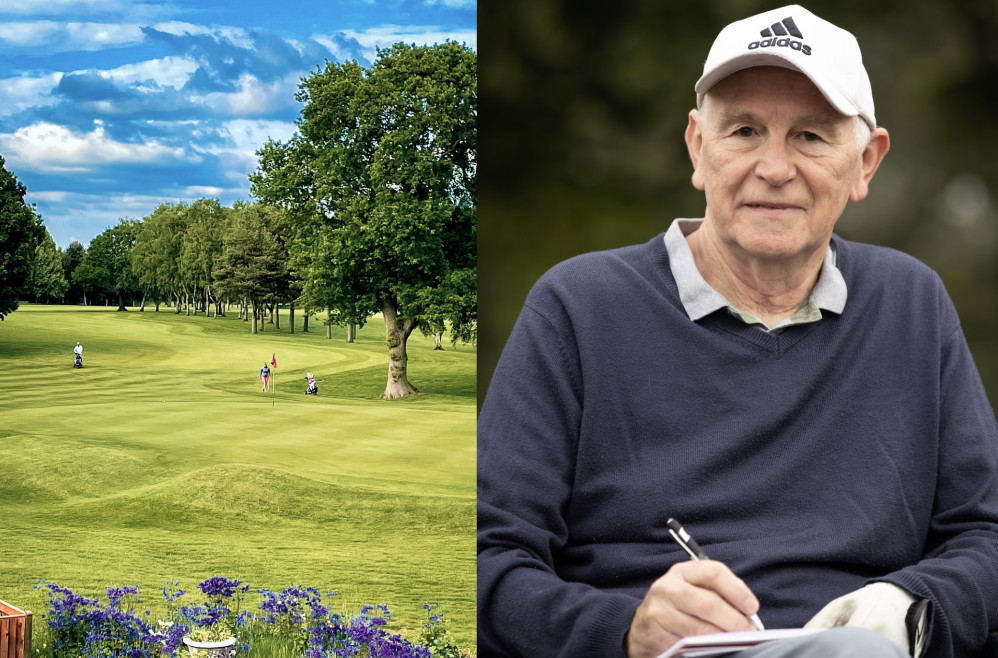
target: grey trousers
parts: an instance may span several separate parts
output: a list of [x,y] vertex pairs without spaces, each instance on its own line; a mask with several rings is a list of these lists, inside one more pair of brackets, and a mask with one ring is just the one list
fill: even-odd
[[733,654],[734,658],[905,658],[907,654],[897,645],[876,632],[867,629],[848,627],[837,627],[823,632],[792,639],[768,643]]

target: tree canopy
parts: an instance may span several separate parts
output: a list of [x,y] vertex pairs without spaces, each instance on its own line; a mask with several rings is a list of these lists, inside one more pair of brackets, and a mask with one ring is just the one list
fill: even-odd
[[41,219],[24,200],[26,189],[12,172],[6,170],[4,158],[0,157],[0,320],[18,308],[18,301],[25,293],[31,276],[37,248],[45,234]]
[[28,292],[38,300],[62,299],[70,287],[63,268],[63,258],[50,234],[43,228],[43,237],[36,248],[34,260],[27,285]]
[[74,273],[73,280],[87,288],[99,287],[116,292],[118,300],[118,311],[125,311],[125,292],[138,288],[138,282],[132,267],[131,252],[141,228],[140,221],[123,218],[117,225],[104,231],[92,240],[81,263]]
[[475,284],[477,224],[477,58],[473,51],[451,42],[431,47],[412,47],[400,44],[381,52],[372,68],[366,71],[354,62],[328,65],[302,82],[298,99],[305,104],[298,124],[300,133],[286,143],[270,141],[260,150],[260,167],[251,177],[252,193],[266,203],[285,209],[291,222],[290,262],[302,284],[302,298],[314,307],[330,308],[335,322],[363,324],[370,315],[380,312],[384,317],[389,355],[389,378],[383,398],[403,397],[416,391],[407,379],[406,339],[417,326],[431,332],[449,323],[454,338],[474,340],[477,333],[477,289]]

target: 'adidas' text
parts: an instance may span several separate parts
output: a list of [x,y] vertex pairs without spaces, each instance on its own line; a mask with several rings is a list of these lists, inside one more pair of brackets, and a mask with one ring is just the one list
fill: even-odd
[[772,38],[759,41],[755,41],[748,44],[748,49],[752,50],[760,48],[773,47],[787,47],[801,52],[805,55],[811,55],[811,47],[797,40],[788,38]]

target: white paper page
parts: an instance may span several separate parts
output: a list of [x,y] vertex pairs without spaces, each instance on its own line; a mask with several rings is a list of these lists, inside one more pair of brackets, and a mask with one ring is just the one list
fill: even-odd
[[686,637],[657,658],[706,658],[747,648],[767,642],[799,637],[821,631],[825,629],[774,629],[762,631],[746,631],[703,635]]

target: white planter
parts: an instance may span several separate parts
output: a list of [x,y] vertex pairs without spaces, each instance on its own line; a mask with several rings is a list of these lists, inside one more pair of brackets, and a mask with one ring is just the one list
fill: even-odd
[[236,638],[232,637],[219,641],[196,641],[184,636],[183,641],[188,648],[191,654],[201,656],[205,658],[231,658],[235,653]]

